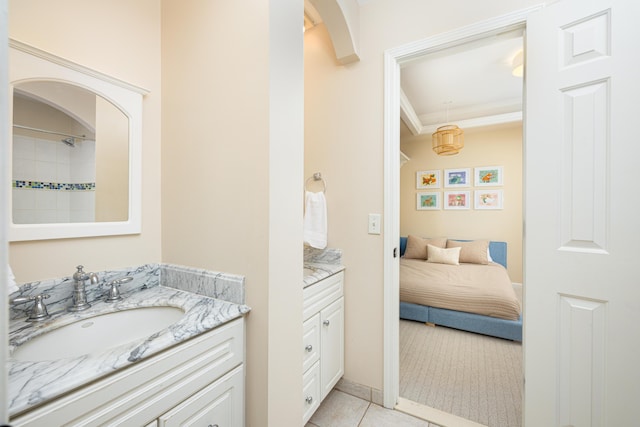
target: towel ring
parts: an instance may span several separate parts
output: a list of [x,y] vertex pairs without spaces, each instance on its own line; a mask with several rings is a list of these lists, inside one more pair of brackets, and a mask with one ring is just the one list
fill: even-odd
[[311,180],[316,181],[322,181],[323,187],[323,192],[326,192],[327,185],[326,182],[322,176],[320,172],[315,172],[312,177],[307,178],[305,182],[305,190],[307,190],[307,186]]

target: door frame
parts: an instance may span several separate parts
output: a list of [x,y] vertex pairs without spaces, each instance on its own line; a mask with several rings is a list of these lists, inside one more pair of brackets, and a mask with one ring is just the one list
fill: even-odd
[[398,260],[399,252],[399,204],[400,134],[400,91],[401,66],[424,55],[504,32],[525,28],[528,15],[544,7],[537,5],[494,18],[387,50],[384,54],[384,216],[383,224],[384,234],[383,250],[384,309],[383,350],[383,405],[387,408],[394,408],[398,402],[399,394],[399,266]]

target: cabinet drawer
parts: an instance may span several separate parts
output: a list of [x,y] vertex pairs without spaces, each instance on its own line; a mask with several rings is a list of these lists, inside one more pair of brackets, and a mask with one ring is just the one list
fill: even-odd
[[320,315],[318,312],[316,315],[310,318],[303,323],[303,339],[302,343],[303,351],[303,368],[302,372],[306,372],[319,358],[320,354]]
[[303,320],[307,319],[335,300],[343,295],[343,280],[344,274],[342,271],[313,285],[309,286],[303,290]]
[[305,425],[319,406],[320,404],[320,394],[321,390],[320,377],[320,362],[316,362],[311,368],[304,373],[303,378],[303,392],[302,396],[303,414],[303,421],[302,425]]
[[158,427],[176,427],[186,425],[219,426],[240,427],[244,426],[244,407],[243,403],[244,387],[243,365],[240,365],[230,372],[165,414],[159,417]]

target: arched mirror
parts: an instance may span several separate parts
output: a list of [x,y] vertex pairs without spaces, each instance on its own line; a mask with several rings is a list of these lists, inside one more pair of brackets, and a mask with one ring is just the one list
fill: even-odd
[[9,237],[11,241],[97,236],[140,233],[140,202],[142,97],[147,91],[15,41],[11,41],[9,63],[12,100],[10,110],[12,119],[11,170],[11,219]]

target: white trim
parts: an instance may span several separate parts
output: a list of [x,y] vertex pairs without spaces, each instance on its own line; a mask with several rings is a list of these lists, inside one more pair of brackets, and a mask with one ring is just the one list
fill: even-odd
[[524,27],[527,17],[533,12],[541,9],[544,5],[537,5],[475,24],[387,50],[384,55],[384,218],[384,246],[383,250],[384,280],[384,320],[383,403],[386,408],[395,408],[399,395],[399,304],[398,261],[393,256],[393,250],[399,246],[399,152],[400,138],[398,114],[400,110],[400,66],[425,54],[441,50],[501,32]]
[[[0,198],[1,202],[0,214],[0,302],[5,308],[9,307],[8,296],[8,262],[8,231],[10,190],[11,186],[9,172],[10,156],[9,145],[11,128],[8,121],[9,113],[9,92],[3,89],[0,96],[0,138]],[[8,0],[0,0],[0,87],[4,88],[8,87]],[[8,373],[7,368],[8,364],[8,352],[5,344],[0,355],[0,364],[2,368],[0,374],[0,424],[9,424]],[[0,320],[0,340],[4,343],[8,343],[9,315],[3,314]]]
[[[479,127],[502,124],[517,122],[522,121],[522,111],[519,112],[507,113],[464,120],[455,121],[455,124],[464,130]],[[423,126],[419,133],[422,134],[431,134],[436,131],[438,127],[444,124],[435,125]]]
[[[9,47],[9,99],[13,98],[13,86],[22,81],[54,81],[70,83],[89,90],[117,106],[129,119],[129,195],[127,220],[114,222],[31,224],[15,224],[9,220],[8,241],[21,241],[133,234],[141,234],[142,218],[142,136],[143,92],[134,86],[118,84],[118,79],[103,78],[105,76],[81,66],[73,67],[61,63],[67,61],[34,48],[38,54],[33,55],[31,49],[21,49],[28,45],[20,44],[21,48]],[[12,122],[13,112],[12,104],[8,105],[10,121]],[[12,212],[12,197],[7,200],[9,212]],[[53,62],[49,61],[50,56],[54,58]],[[10,143],[9,154],[12,149]],[[84,70],[90,71],[87,75]]]
[[123,88],[140,94],[144,96],[150,93],[149,90],[143,88],[132,84],[76,63],[37,48],[14,39],[9,39],[9,46],[15,49],[45,60],[50,62],[90,76],[104,81]]
[[411,103],[405,93],[401,88],[400,90],[400,114],[401,118],[406,125],[414,136],[423,133],[424,127],[421,120],[417,115]]
[[400,398],[398,400],[398,404],[395,409],[399,411],[421,419],[427,420],[440,426],[471,427],[487,427],[484,425],[443,411],[434,408],[428,407],[406,399]]
[[398,258],[394,258],[394,250],[399,255],[399,141],[400,129],[398,117],[400,102],[400,67],[396,58],[386,52],[384,56],[384,203],[383,233],[384,239],[383,273],[384,281],[384,307],[383,384],[383,405],[387,408],[395,407],[399,393],[399,299],[398,276]]

